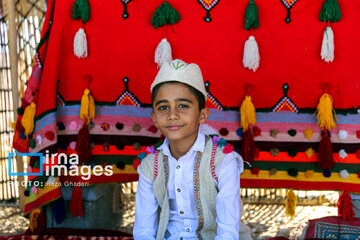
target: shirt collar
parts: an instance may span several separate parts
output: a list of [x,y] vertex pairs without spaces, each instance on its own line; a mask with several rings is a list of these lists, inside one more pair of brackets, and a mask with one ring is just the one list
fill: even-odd
[[[184,157],[189,156],[192,152],[197,151],[203,152],[205,147],[205,135],[199,131],[201,130],[199,129],[196,140],[190,149],[184,156]],[[163,154],[167,155],[168,156],[172,156],[170,150],[169,146],[169,142],[167,138],[166,137],[162,145],[158,147],[158,150],[163,150]]]

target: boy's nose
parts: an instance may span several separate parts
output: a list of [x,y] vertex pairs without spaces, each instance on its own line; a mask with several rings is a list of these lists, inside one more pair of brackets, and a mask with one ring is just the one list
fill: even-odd
[[170,109],[168,117],[169,120],[174,120],[179,118],[178,111],[176,109],[172,108],[173,109]]

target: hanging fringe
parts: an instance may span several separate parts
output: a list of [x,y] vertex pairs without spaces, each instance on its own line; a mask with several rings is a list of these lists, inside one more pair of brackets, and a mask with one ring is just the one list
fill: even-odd
[[243,64],[244,67],[254,71],[254,72],[258,69],[260,60],[260,58],[258,46],[254,36],[250,36],[248,40],[245,43],[244,47]]
[[85,164],[91,161],[92,160],[91,153],[91,148],[90,135],[88,127],[85,119],[82,127],[79,131],[77,138],[76,146],[75,148],[79,157],[79,161],[81,164]]
[[334,59],[334,35],[332,30],[330,26],[327,26],[324,32],[322,44],[321,53],[321,59],[325,61],[326,62],[332,62]]
[[319,144],[318,152],[317,156],[318,160],[318,166],[323,169],[326,170],[331,170],[331,169],[334,165],[333,151],[332,144],[327,131],[328,130],[324,129],[322,138]]
[[34,210],[30,213],[29,219],[30,217],[29,225],[30,231],[34,234],[38,234],[42,232],[46,227],[46,217],[43,211],[39,208]]
[[241,139],[241,155],[244,161],[250,163],[250,164],[254,162],[255,156],[256,155],[255,146],[254,137],[250,129],[246,130],[248,131],[245,131]]
[[74,39],[74,55],[79,58],[87,58],[88,54],[87,42],[87,38],[85,32],[83,28],[80,28],[77,32]]
[[113,201],[113,213],[123,213],[124,202],[124,195],[122,191],[122,187],[121,184],[116,184],[114,188]]
[[159,69],[163,63],[172,61],[172,53],[170,44],[165,37],[164,37],[158,45],[155,52],[155,63],[157,63],[158,67]]
[[249,127],[249,125],[254,125],[256,122],[256,110],[251,100],[251,96],[247,95],[243,101],[240,107],[240,113],[241,121],[240,123],[243,130],[243,132],[247,131]]
[[317,107],[316,113],[318,121],[318,125],[323,129],[330,129],[328,130],[335,128],[336,126],[334,119],[334,116],[336,121],[337,121],[337,119],[336,114],[333,108],[333,101],[332,97],[329,94],[325,93],[321,96],[319,103]]
[[28,139],[29,134],[30,136],[34,129],[34,119],[36,112],[36,105],[33,101],[29,106],[27,106],[24,112],[22,119],[21,118],[21,123],[25,130],[25,135]]
[[69,211],[76,217],[82,217],[83,215],[83,208],[82,191],[81,187],[77,186],[75,186],[72,193],[72,198],[71,198]]
[[351,220],[354,218],[355,214],[353,208],[352,198],[351,197],[347,191],[343,191],[343,192],[339,198],[337,204],[338,210],[338,214],[339,218],[340,216],[345,220]]
[[95,107],[94,98],[91,96],[90,91],[89,89],[85,89],[84,92],[84,93],[81,99],[80,117],[82,120],[86,119],[87,121],[87,123],[94,120],[95,114]]
[[292,218],[295,216],[295,212],[297,203],[297,198],[293,191],[293,189],[290,189],[287,194],[287,197],[285,205],[286,209],[286,215]]

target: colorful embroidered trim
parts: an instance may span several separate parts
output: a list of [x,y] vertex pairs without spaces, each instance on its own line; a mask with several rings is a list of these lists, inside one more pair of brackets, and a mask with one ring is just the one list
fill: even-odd
[[156,151],[155,155],[154,166],[154,181],[156,179],[158,172],[158,155],[159,151]]
[[217,183],[218,181],[218,177],[216,176],[215,169],[214,161],[216,149],[217,148],[217,144],[215,143],[213,146],[213,148],[211,156],[211,171],[214,178]]
[[168,183],[169,177],[169,168],[168,157],[165,155],[163,155],[163,161],[165,176],[165,182],[166,192],[167,190]]
[[[116,101],[116,104],[117,106],[125,104],[126,105],[132,105],[138,107],[142,106],[141,105],[140,101],[129,91],[128,84],[129,80],[126,76],[123,80],[123,81],[125,85],[125,89],[124,91]],[[126,100],[128,100],[128,103],[126,103]]]
[[205,82],[205,86],[207,94],[208,97],[206,102],[207,102],[211,105],[208,107],[212,108],[215,108],[219,110],[223,110],[223,108],[219,101],[211,94],[209,90],[210,83],[211,82],[207,81]]
[[291,20],[290,15],[290,10],[297,1],[298,0],[281,0],[282,4],[287,8],[287,16],[285,20],[286,23],[290,23]]
[[210,10],[218,4],[219,0],[198,0],[198,1],[203,7],[207,12],[206,11],[206,15],[203,19],[207,22],[211,22],[212,20],[210,16]]
[[286,111],[290,111],[296,113],[299,111],[297,107],[287,95],[289,89],[289,85],[286,83],[285,83],[282,88],[283,88],[283,93],[284,95],[272,109],[273,112]]
[[194,197],[198,219],[198,226],[196,230],[197,239],[202,239],[201,235],[200,233],[204,225],[204,217],[201,204],[200,193],[200,178],[199,173],[200,163],[202,155],[202,152],[197,152],[197,153],[194,165],[193,181]]

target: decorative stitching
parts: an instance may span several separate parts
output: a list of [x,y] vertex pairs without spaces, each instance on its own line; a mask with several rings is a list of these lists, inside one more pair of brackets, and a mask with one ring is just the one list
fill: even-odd
[[169,179],[169,168],[168,157],[165,155],[163,155],[163,161],[165,176],[165,188],[167,192],[168,181]]
[[211,171],[214,178],[216,182],[217,184],[218,182],[218,177],[216,175],[215,170],[215,166],[214,162],[215,154],[217,148],[217,144],[215,143],[213,146],[213,148],[211,156]]
[[158,155],[159,151],[156,151],[155,153],[154,168],[154,180],[156,179],[158,172]]
[[193,182],[194,193],[194,197],[196,209],[198,220],[198,226],[196,230],[196,233],[197,239],[201,240],[202,238],[200,233],[204,225],[204,217],[202,208],[201,204],[200,193],[200,178],[199,173],[200,163],[202,155],[202,152],[198,151],[196,157],[194,165]]

